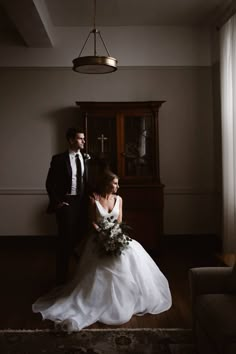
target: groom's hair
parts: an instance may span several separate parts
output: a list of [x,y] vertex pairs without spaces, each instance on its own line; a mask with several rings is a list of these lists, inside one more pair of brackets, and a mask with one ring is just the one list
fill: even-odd
[[84,133],[83,129],[82,129],[79,127],[75,128],[77,127],[71,127],[70,129],[69,127],[66,133],[66,138],[68,142],[70,139],[74,139],[76,136],[76,134],[80,133]]

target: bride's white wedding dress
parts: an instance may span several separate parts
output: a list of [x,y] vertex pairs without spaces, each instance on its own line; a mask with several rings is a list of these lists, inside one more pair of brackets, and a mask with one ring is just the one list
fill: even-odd
[[[51,320],[61,325],[62,329],[70,331],[77,331],[98,321],[110,325],[115,325],[122,324],[129,321],[133,315],[142,315],[146,313],[157,314],[167,310],[171,307],[172,302],[168,282],[153,260],[144,249],[137,241],[133,240],[129,243],[129,247],[119,256],[101,256],[97,249],[96,235],[92,234],[89,237],[82,256],[72,281],[66,285],[55,289],[45,296],[39,298],[32,306],[33,312],[40,312],[43,318]],[[120,197],[117,196],[114,208],[111,212],[107,212],[98,201],[95,201],[96,207],[97,221],[106,218],[115,220],[118,218]]]

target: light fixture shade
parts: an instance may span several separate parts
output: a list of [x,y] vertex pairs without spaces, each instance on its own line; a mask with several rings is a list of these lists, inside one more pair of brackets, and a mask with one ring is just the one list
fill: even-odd
[[[85,41],[78,57],[72,60],[73,64],[73,71],[80,73],[95,74],[102,74],[109,73],[113,72],[117,70],[117,61],[115,58],[111,57],[103,39],[100,32],[96,27],[96,0],[94,0],[94,26],[87,37]],[[91,35],[93,36],[93,50],[94,56],[81,56],[82,53]],[[97,56],[97,39],[100,39],[101,42],[106,51],[107,56]]]
[[115,58],[108,56],[85,56],[83,57],[78,57],[73,60],[73,70],[80,73],[95,74],[100,74],[109,73],[113,72],[117,70],[117,61]]

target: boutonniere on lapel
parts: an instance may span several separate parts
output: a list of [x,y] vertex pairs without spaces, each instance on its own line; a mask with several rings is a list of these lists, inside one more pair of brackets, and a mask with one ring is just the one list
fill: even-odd
[[91,159],[91,156],[89,154],[85,153],[83,154],[84,158],[85,162],[86,161]]

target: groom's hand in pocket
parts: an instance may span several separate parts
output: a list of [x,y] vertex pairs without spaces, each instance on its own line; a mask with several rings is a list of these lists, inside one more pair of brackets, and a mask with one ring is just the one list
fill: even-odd
[[60,209],[65,206],[69,206],[69,203],[65,202],[61,202],[57,204],[57,209]]

